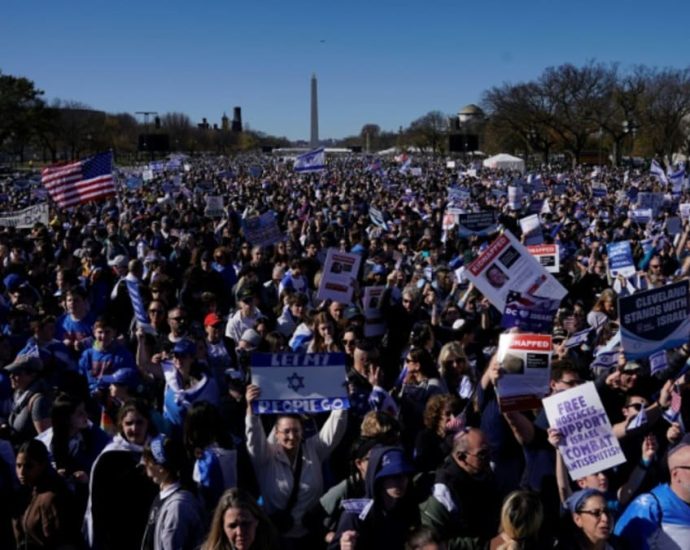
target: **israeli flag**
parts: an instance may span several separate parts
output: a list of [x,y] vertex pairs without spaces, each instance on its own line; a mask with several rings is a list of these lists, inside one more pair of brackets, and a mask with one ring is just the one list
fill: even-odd
[[155,333],[150,323],[146,312],[146,308],[140,294],[139,286],[139,282],[135,277],[130,274],[128,274],[124,279],[128,292],[135,316],[138,325],[145,331]]
[[304,154],[297,157],[294,164],[294,170],[297,172],[315,172],[325,170],[326,166],[325,155],[325,148],[320,148]]
[[668,180],[666,175],[663,169],[655,159],[653,159],[650,168],[650,173],[657,177],[662,184],[668,185]]

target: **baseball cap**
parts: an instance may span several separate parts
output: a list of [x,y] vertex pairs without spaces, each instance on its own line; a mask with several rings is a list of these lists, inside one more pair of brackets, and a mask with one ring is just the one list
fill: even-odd
[[363,316],[363,314],[356,305],[351,305],[344,310],[343,317],[347,320],[351,320],[357,317]]
[[258,347],[261,341],[261,336],[256,330],[252,329],[247,329],[241,334],[241,339],[249,344],[254,348]]
[[206,327],[210,326],[214,326],[223,322],[223,319],[219,317],[216,313],[210,313],[205,316],[204,321],[204,326]]
[[13,292],[17,290],[23,286],[25,282],[24,278],[20,275],[15,273],[11,273],[3,279],[3,283],[6,288],[8,292]]
[[393,449],[386,452],[382,457],[380,463],[380,468],[377,472],[375,478],[377,480],[388,477],[414,473],[414,469],[411,464],[407,461],[401,449]]
[[126,255],[117,255],[112,260],[108,261],[108,265],[111,267],[127,267],[129,261]]
[[248,287],[243,287],[238,293],[238,298],[240,301],[244,301],[252,299],[254,297],[254,293],[252,289]]
[[112,384],[126,386],[131,389],[135,389],[141,384],[141,379],[137,370],[130,368],[122,368],[117,370],[111,375],[106,375],[100,378],[100,385],[106,386]]
[[175,344],[172,351],[173,354],[178,355],[194,356],[196,353],[196,345],[191,341],[187,339],[182,339]]
[[42,361],[39,357],[26,355],[21,355],[16,357],[12,363],[4,367],[5,371],[10,373],[20,371],[34,372],[37,373],[41,371],[43,367]]
[[641,369],[641,365],[638,363],[634,361],[629,361],[622,367],[621,371],[624,372],[639,372]]

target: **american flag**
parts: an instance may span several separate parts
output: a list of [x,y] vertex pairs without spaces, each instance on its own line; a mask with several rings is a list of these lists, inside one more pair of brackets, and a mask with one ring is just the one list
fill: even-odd
[[62,208],[67,208],[93,201],[100,200],[115,195],[116,191],[114,180],[112,174],[112,154],[108,152],[98,154],[85,160],[69,164],[51,166],[42,170],[42,182],[48,191],[52,199]]

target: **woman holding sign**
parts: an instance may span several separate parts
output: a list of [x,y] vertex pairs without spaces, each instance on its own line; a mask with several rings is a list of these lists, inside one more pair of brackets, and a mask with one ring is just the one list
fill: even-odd
[[282,535],[284,548],[313,548],[310,532],[302,525],[303,514],[317,503],[323,492],[322,464],[341,440],[346,430],[347,418],[345,410],[333,410],[318,434],[305,440],[302,419],[297,415],[278,415],[274,429],[274,438],[267,439],[261,420],[252,410],[252,403],[259,398],[261,391],[258,385],[249,385],[246,392],[247,404],[246,433],[248,450],[269,515]]

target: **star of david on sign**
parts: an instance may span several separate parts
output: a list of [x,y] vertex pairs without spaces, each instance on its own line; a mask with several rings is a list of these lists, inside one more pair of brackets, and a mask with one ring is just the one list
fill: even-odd
[[299,375],[294,371],[293,374],[287,378],[288,383],[288,387],[294,391],[297,391],[305,387],[304,382],[304,377]]

